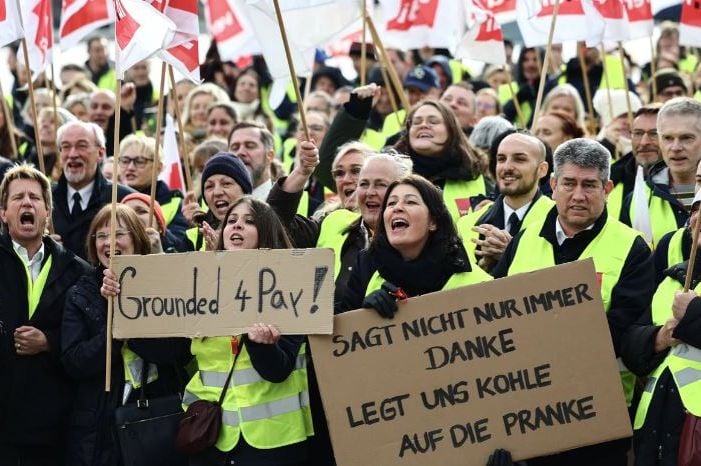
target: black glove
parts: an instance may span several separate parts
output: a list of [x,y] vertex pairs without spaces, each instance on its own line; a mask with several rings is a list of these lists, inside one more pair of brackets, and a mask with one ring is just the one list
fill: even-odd
[[392,319],[398,308],[395,296],[390,293],[394,293],[399,289],[394,285],[385,281],[380,289],[375,291],[366,296],[362,304],[362,307],[375,309],[382,317]]
[[486,466],[513,466],[514,464],[512,460],[511,454],[508,450],[500,449],[496,449],[490,456],[487,462]]

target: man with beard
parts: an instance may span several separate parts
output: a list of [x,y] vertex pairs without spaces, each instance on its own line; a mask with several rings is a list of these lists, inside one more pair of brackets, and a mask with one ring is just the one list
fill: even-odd
[[[85,241],[91,220],[101,207],[111,202],[111,183],[105,179],[98,167],[105,154],[105,137],[100,127],[93,123],[76,121],[67,123],[59,128],[57,134],[57,142],[63,173],[59,181],[53,188],[53,222],[56,233],[60,236],[64,246],[79,256],[85,258]],[[118,200],[135,191],[125,186],[118,185]]]
[[0,407],[0,465],[59,466],[64,464],[64,436],[70,399],[69,382],[60,363],[61,349],[61,325],[66,292],[78,278],[89,271],[89,265],[44,234],[52,206],[50,181],[37,170],[28,165],[19,165],[10,169],[0,187],[0,218],[3,232],[0,236],[0,262],[4,276],[0,283]]
[[257,199],[265,201],[273,185],[270,168],[274,155],[274,140],[272,134],[262,125],[252,122],[240,122],[234,126],[229,136],[229,150],[240,158],[250,173],[253,186],[252,196]]
[[[517,234],[506,249],[501,259],[491,272],[495,279],[536,270],[591,257],[595,266],[614,350],[617,358],[621,355],[624,334],[641,316],[649,304],[655,289],[650,249],[640,234],[607,214],[606,197],[613,187],[610,178],[610,152],[599,143],[588,139],[578,138],[563,143],[554,152],[554,172],[551,183],[556,206],[547,213],[544,219]],[[626,466],[630,439],[626,438],[575,449],[550,456],[528,460],[528,466],[566,465],[571,466]],[[635,381],[634,375],[625,368],[619,358],[619,366],[623,390],[629,407],[632,400]]]
[[469,214],[458,221],[457,227],[468,253],[473,251],[480,266],[489,271],[497,262],[514,235],[534,222],[541,222],[553,205],[552,201],[541,193],[538,181],[548,172],[548,164],[546,160],[546,147],[541,140],[525,132],[516,132],[505,137],[499,145],[496,157],[496,177],[500,194],[494,203]]

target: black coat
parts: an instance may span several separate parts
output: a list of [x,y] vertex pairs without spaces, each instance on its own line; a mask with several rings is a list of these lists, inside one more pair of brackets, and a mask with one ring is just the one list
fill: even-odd
[[[33,315],[29,319],[27,292],[27,276],[21,260],[14,251],[9,235],[3,234],[0,238],[0,266],[3,272],[3,278],[0,283],[0,444],[5,443],[21,448],[31,448],[45,451],[53,449],[58,453],[63,446],[63,433],[70,401],[68,380],[60,362],[60,334],[66,291],[90,268],[86,263],[48,237],[44,238],[45,258],[52,257],[52,265],[39,303]],[[49,345],[49,351],[32,356],[17,356],[14,346],[14,330],[23,325],[34,326],[45,334]]]
[[[122,402],[125,383],[123,362],[121,355],[122,342],[114,340],[112,349],[111,392],[104,392],[105,368],[107,301],[100,295],[103,268],[98,268],[84,276],[68,291],[62,329],[62,359],[67,373],[74,383],[75,393],[67,434],[67,466],[108,466],[122,464],[115,437],[115,411]],[[147,385],[145,394],[149,397],[158,397],[182,392],[186,379],[184,369],[176,369],[174,364],[161,364],[157,363],[158,379]],[[144,358],[140,348],[147,340],[134,339],[129,342],[129,348]],[[163,339],[166,353],[170,350],[170,339]],[[138,392],[133,390],[128,401],[136,400]],[[158,346],[161,341],[152,342]]]
[[[58,183],[52,188],[53,202],[53,223],[55,232],[61,236],[63,245],[68,249],[82,258],[86,258],[85,242],[91,221],[100,209],[111,202],[112,183],[104,178],[98,168],[95,177],[93,190],[87,207],[77,219],[72,219],[68,204],[68,187],[66,178],[63,174]],[[118,185],[118,201],[128,194],[135,192],[128,186]]]

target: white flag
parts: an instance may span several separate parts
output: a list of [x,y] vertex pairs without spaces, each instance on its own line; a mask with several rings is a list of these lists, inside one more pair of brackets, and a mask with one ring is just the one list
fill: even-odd
[[217,42],[217,47],[220,57],[224,61],[231,61],[235,62],[240,58],[247,55],[257,55],[262,53],[254,31],[245,13],[246,9],[245,0],[203,0],[205,5],[205,15],[209,30]]
[[643,172],[643,167],[639,165],[637,170],[632,198],[634,209],[632,213],[632,227],[636,230],[640,231],[648,244],[652,244],[653,240],[651,221],[648,205],[648,200],[645,191],[645,182]]
[[[604,33],[604,23],[601,16],[593,5],[592,0],[571,0],[559,2],[558,13],[552,42],[557,44],[573,40],[595,41],[599,43]],[[546,46],[553,16],[554,2],[539,0],[518,0],[517,5],[517,22],[525,43],[526,47]]]
[[173,117],[166,113],[166,123],[164,132],[163,151],[163,168],[159,175],[158,179],[163,181],[168,185],[171,190],[179,190],[184,193],[185,187],[182,175],[182,167],[179,154]]
[[0,0],[0,48],[23,37],[24,33],[22,26],[22,22],[20,14],[17,0]]
[[411,49],[425,47],[444,48],[454,50],[465,34],[465,14],[463,1],[458,0],[384,0],[381,5],[381,15],[382,19],[380,27],[384,45],[401,49]]
[[463,37],[454,54],[455,58],[462,58],[481,61],[492,64],[506,64],[506,58],[501,28],[492,12],[484,8],[484,4],[479,0],[468,0],[467,6],[468,12],[468,30]]
[[[51,0],[22,0],[21,3],[24,29],[26,37],[29,58],[29,62],[28,66],[32,73],[32,79],[35,80],[46,68],[53,60],[53,17]],[[23,56],[18,60],[23,63]]]

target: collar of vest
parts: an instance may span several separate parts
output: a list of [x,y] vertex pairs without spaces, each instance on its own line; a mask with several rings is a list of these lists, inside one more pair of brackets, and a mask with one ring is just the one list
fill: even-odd
[[[539,235],[552,244],[555,248],[559,247],[556,235],[555,224],[558,215],[557,210],[557,206],[554,206],[548,213],[544,222],[544,224]],[[606,223],[608,216],[607,211],[605,208],[599,218],[595,221],[592,229],[582,231],[576,234],[572,239],[587,239],[587,243],[590,241],[600,233]]]

